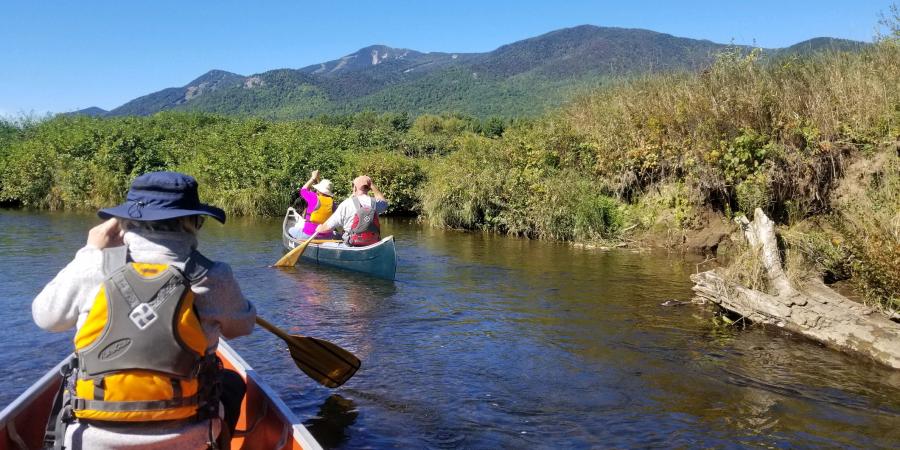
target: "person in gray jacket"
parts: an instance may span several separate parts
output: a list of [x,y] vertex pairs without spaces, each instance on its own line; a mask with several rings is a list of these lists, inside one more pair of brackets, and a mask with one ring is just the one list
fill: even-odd
[[[106,220],[89,231],[86,245],[77,252],[73,260],[50,281],[33,301],[32,312],[35,323],[45,330],[60,332],[76,328],[76,355],[80,364],[87,365],[90,346],[96,347],[116,320],[121,333],[135,333],[128,340],[120,339],[104,348],[124,352],[140,348],[140,333],[145,330],[159,349],[166,342],[177,342],[173,350],[182,361],[186,357],[194,364],[180,376],[174,376],[169,394],[177,397],[165,405],[181,412],[173,416],[166,409],[152,419],[139,421],[118,419],[104,411],[121,411],[122,405],[107,408],[113,397],[101,389],[111,389],[109,378],[95,377],[101,396],[81,402],[82,415],[78,416],[77,396],[73,415],[71,407],[63,433],[65,448],[115,449],[130,448],[155,449],[208,448],[218,439],[229,438],[236,422],[245,388],[237,373],[223,374],[214,357],[219,337],[232,338],[251,333],[256,317],[255,307],[243,295],[229,265],[223,262],[213,262],[199,254],[197,234],[206,215],[225,223],[225,214],[221,209],[200,203],[195,178],[175,172],[153,172],[135,178],[124,204],[100,210],[98,215]],[[157,315],[164,315],[164,290],[153,291],[154,295],[136,294],[112,275],[131,271],[119,267],[140,265],[151,267],[171,267],[175,287],[180,282],[187,286],[172,297],[179,306],[193,297],[193,307],[189,303],[177,312],[183,319],[155,320]],[[223,391],[209,414],[203,415],[202,392],[209,392],[212,378],[190,385],[191,378],[208,371],[210,366],[215,374],[216,391]],[[80,385],[85,367],[73,369],[69,382],[71,396],[82,394]],[[139,285],[151,277],[130,276],[126,284],[139,293],[148,291]],[[109,306],[108,318],[89,314],[100,298]],[[184,328],[192,324],[201,328],[191,332],[193,349],[187,347]],[[110,367],[106,373],[127,372],[138,367]],[[111,359],[112,352],[105,350],[96,361]],[[94,338],[93,344],[79,348],[79,341]],[[85,338],[91,328],[103,330]],[[90,417],[91,404],[100,412]],[[192,386],[195,394],[181,393]],[[188,319],[191,309],[198,320]],[[164,420],[168,417],[180,417],[176,420]],[[160,369],[163,374],[171,369]]]

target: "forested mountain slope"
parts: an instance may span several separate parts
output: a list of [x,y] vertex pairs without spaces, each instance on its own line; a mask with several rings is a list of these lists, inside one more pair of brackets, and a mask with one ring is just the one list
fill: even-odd
[[[427,53],[378,45],[369,46],[338,59],[297,69],[278,69],[247,76],[214,69],[184,86],[164,89],[132,100],[108,112],[94,106],[74,113],[109,116],[148,115],[165,110],[190,110],[281,119],[301,118],[322,114],[346,114],[365,110],[403,112],[414,114],[455,112],[480,116],[496,115],[509,117],[538,114],[565,101],[575,91],[627,75],[676,70],[695,70],[706,65],[728,45],[643,30],[585,25],[558,30],[509,44],[485,53]],[[829,49],[856,49],[865,43],[827,38],[817,38],[782,49],[766,50],[771,55],[794,54]]]

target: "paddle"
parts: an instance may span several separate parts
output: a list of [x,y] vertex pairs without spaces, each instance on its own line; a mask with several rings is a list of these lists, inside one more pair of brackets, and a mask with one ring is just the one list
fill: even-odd
[[297,366],[312,379],[325,386],[331,388],[339,387],[352,377],[360,367],[361,362],[355,355],[331,342],[306,336],[290,335],[277,327],[257,316],[256,323],[279,337],[288,345],[291,356]]
[[295,265],[302,254],[308,246],[311,241],[316,237],[315,233],[305,241],[287,253],[274,264],[274,267],[290,267]]

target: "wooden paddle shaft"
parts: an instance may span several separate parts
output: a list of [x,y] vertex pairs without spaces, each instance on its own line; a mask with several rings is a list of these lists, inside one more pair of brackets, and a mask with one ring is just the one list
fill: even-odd
[[286,341],[289,342],[293,341],[293,337],[285,332],[279,328],[275,326],[258,316],[256,318],[256,323]]

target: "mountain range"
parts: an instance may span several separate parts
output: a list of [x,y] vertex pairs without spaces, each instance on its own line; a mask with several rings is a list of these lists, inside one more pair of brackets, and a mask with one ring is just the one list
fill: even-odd
[[[503,46],[486,53],[424,53],[409,49],[373,45],[337,59],[297,69],[277,69],[247,76],[220,70],[212,70],[183,86],[168,88],[139,97],[109,111],[93,107],[70,113],[97,116],[149,115],[166,110],[189,110],[280,119],[300,118],[323,114],[343,114],[366,110],[404,112],[411,114],[455,112],[480,116],[514,116],[538,114],[565,101],[572,93],[629,75],[675,70],[695,70],[709,64],[716,54],[731,46],[708,41],[679,37],[647,30],[582,25],[558,30]],[[764,50],[771,55],[814,52],[826,49],[851,50],[867,45],[861,42],[829,38],[815,38],[786,48]]]

